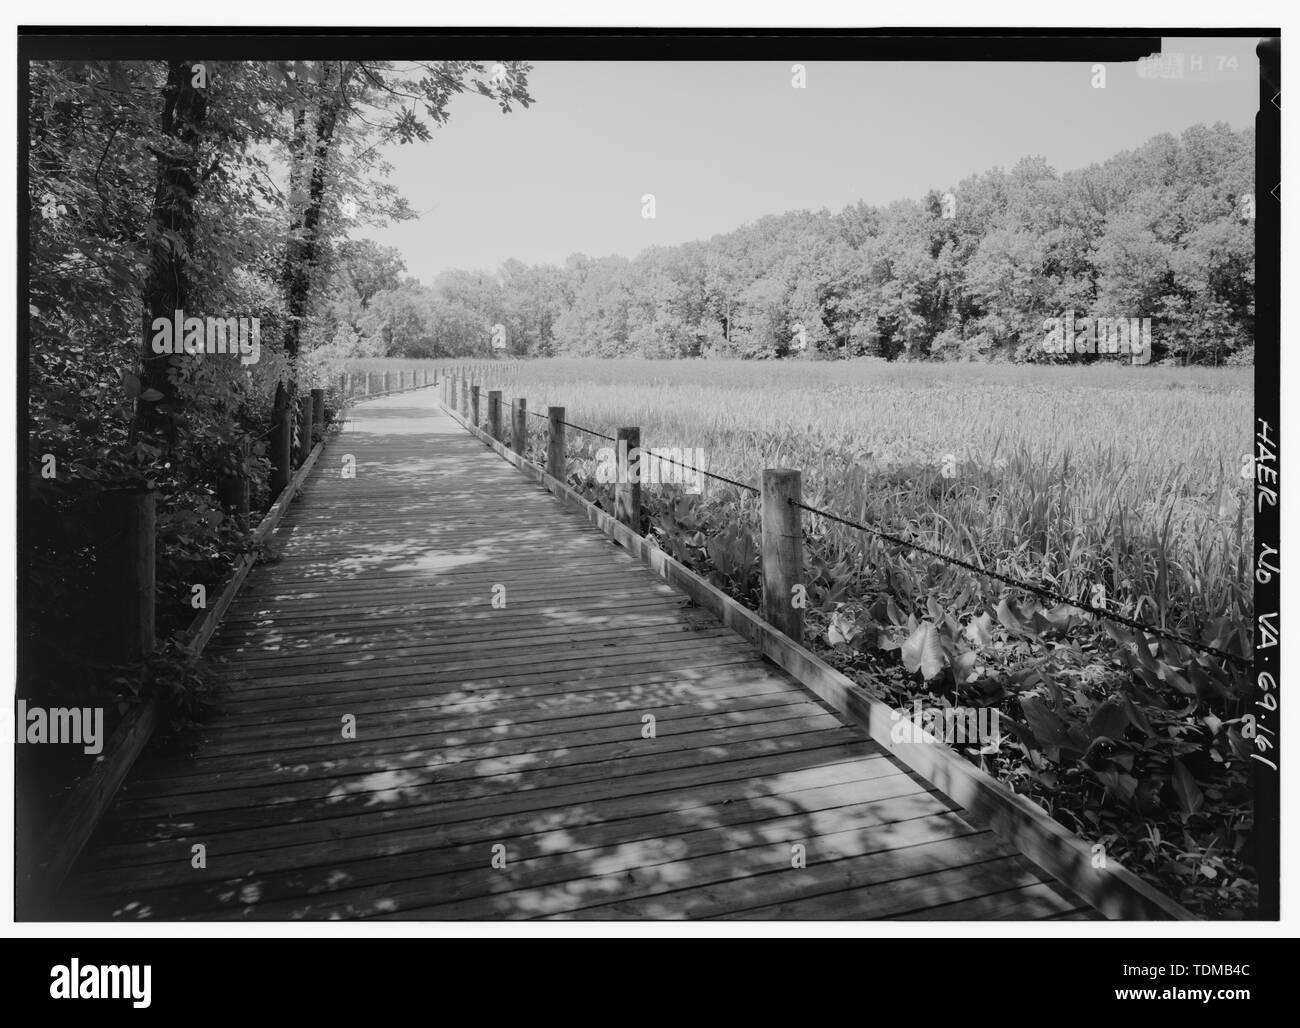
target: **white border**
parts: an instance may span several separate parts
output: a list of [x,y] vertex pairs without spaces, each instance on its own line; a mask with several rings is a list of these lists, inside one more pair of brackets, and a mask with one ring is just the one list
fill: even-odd
[[[542,5],[516,0],[498,2],[400,3],[372,0],[363,9],[367,24],[386,27],[407,25],[533,27],[803,27],[975,26],[1078,27],[1090,26],[1280,27],[1283,33],[1283,81],[1298,82],[1295,52],[1300,43],[1300,7],[1293,3],[1248,1],[1229,4],[1193,0],[1160,6],[1128,0],[1095,0],[1085,8],[1026,2],[866,4],[807,0],[797,5],[767,0],[728,4],[709,0],[667,0],[622,6],[587,0]],[[0,705],[0,826],[0,912],[6,936],[105,938],[235,937],[681,937],[752,937],[759,933],[784,937],[1008,937],[1189,938],[1294,937],[1300,927],[1300,891],[1283,874],[1281,922],[1085,922],[871,923],[785,922],[767,925],[669,922],[512,924],[508,922],[445,924],[424,922],[211,923],[14,923],[10,884],[13,880],[13,710],[7,701]],[[19,3],[16,25],[218,25],[211,7],[178,7],[172,2],[63,2]],[[359,25],[357,4],[326,0],[306,8],[257,0],[229,0],[220,7],[220,24],[247,27],[303,25],[304,11],[316,26]],[[0,622],[3,626],[3,678],[7,691],[14,689],[15,563],[14,497],[11,493],[0,508]],[[0,135],[14,142],[0,181],[6,239],[16,240],[16,49],[12,35],[0,71],[4,99],[0,113]],[[0,376],[4,405],[0,466],[7,493],[16,475],[14,350],[8,349]],[[1283,517],[1283,625],[1290,629],[1299,615],[1300,569],[1288,557],[1300,551],[1300,519]],[[1299,856],[1296,819],[1287,801],[1296,795],[1297,762],[1292,756],[1283,767],[1283,869]],[[1282,393],[1297,396],[1296,359],[1287,341],[1296,339],[1295,300],[1283,289]],[[5,335],[15,326],[16,248],[6,249],[2,287]],[[1294,265],[1299,205],[1283,209],[1283,283]],[[1297,134],[1291,107],[1283,106],[1283,169],[1296,168]],[[1285,421],[1281,437],[1290,477],[1300,476],[1295,417]],[[1297,702],[1289,699],[1283,709],[1286,738],[1297,739]],[[1288,684],[1289,658],[1278,678],[1284,690]],[[1293,510],[1289,489],[1282,510]],[[1287,752],[1300,752],[1300,743],[1292,743]]]

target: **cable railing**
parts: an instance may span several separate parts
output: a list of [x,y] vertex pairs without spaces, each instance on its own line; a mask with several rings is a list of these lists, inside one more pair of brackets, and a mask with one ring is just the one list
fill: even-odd
[[[788,509],[791,515],[781,527],[769,526],[764,517],[763,535],[778,538],[801,538],[799,512],[805,512],[896,545],[921,552],[950,565],[1051,602],[1076,608],[1082,612],[1242,667],[1251,667],[1253,659],[1106,607],[1091,598],[1072,596],[1046,585],[1021,579],[928,546],[909,533],[907,537],[806,504],[796,495],[778,496],[778,505]],[[464,370],[452,370],[443,377],[444,405],[462,410],[478,429],[480,385],[472,384]],[[788,490],[791,474],[797,489],[799,472],[767,471],[761,480],[765,488],[759,488],[650,450],[652,457],[766,499],[769,476],[783,476]],[[563,419],[564,407],[548,407],[548,415],[527,409],[523,398],[516,398],[515,407],[522,413],[616,444],[629,438],[639,439],[639,429],[622,429],[619,434],[630,433],[622,439]],[[790,589],[779,586],[764,591],[778,594],[775,610],[765,610],[768,619],[799,639],[802,617],[791,617],[784,597],[790,596]],[[628,514],[632,527],[639,525],[639,488],[616,503],[616,507]],[[619,454],[618,479],[638,477],[629,465],[635,462],[626,454]],[[796,585],[788,569],[781,575],[771,575],[766,567],[770,546],[763,546],[765,585],[769,579],[780,578],[790,586]],[[489,394],[500,404],[500,390],[492,390]],[[502,442],[499,425],[494,430],[489,433]],[[775,562],[790,565],[790,554]],[[523,445],[514,445],[516,452],[523,456]],[[765,501],[764,514],[772,509]]]

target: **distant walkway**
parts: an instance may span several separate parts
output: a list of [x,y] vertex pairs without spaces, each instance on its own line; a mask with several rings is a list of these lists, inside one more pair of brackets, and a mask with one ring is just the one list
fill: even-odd
[[[425,919],[746,917],[782,919],[913,917],[973,919],[1095,916],[1076,898],[733,634],[454,424],[429,388],[363,403],[324,454],[272,541],[282,560],[255,568],[207,652],[229,669],[222,713],[207,725],[192,753],[147,749],[67,885],[68,904],[80,917],[297,919],[388,916]],[[339,475],[347,454],[355,457],[356,479]]]

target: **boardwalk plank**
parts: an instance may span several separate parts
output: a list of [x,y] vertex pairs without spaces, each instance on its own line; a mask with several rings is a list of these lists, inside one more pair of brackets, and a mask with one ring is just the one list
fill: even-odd
[[[226,682],[218,710],[192,733],[153,746],[134,770],[68,883],[65,899],[78,916],[133,919],[781,917],[1077,918],[1092,911],[754,649],[469,436],[437,408],[434,389],[380,398],[356,407],[343,435],[331,442],[269,545],[275,559],[255,567],[208,650]],[[344,453],[357,462],[354,480],[338,474]],[[356,739],[342,734],[343,715],[356,717]],[[806,849],[807,867],[791,865],[795,844]],[[494,585],[505,587],[505,608],[493,608]],[[190,861],[198,843],[207,848],[204,867]]]

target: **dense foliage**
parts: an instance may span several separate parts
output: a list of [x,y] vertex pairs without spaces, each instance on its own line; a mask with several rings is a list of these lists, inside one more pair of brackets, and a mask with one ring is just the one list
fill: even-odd
[[[381,144],[426,141],[460,93],[476,94],[505,110],[530,103],[523,64],[339,62],[216,62],[188,60],[32,62],[26,78],[28,309],[25,364],[28,462],[19,542],[22,559],[19,661],[23,695],[31,704],[99,704],[115,714],[153,688],[192,701],[204,675],[172,639],[202,611],[196,585],[214,599],[236,559],[249,549],[250,528],[271,501],[267,437],[276,411],[289,418],[297,391],[324,384],[321,362],[308,361],[321,300],[346,235],[358,226],[414,216],[384,177]],[[156,493],[156,653],[131,655],[103,627],[123,584],[102,571],[109,548],[122,545],[104,529],[103,500],[111,491],[144,487]],[[186,317],[257,320],[261,353],[254,363],[226,354],[159,354],[151,348],[153,319],[180,310]],[[54,747],[23,747],[23,760],[41,762]],[[51,791],[66,781],[66,768],[52,775]],[[248,483],[248,508],[233,483]],[[23,778],[39,794],[39,773]],[[295,431],[296,452],[308,448]]]
[[958,360],[1061,360],[1042,353],[1044,319],[1060,316],[1150,318],[1156,359],[1181,363],[1252,363],[1254,323],[1253,131],[1234,133],[1222,125],[1189,127],[1179,139],[1165,134],[1099,165],[1058,175],[1040,157],[971,177],[948,191],[931,190],[923,199],[873,207],[860,203],[838,213],[801,211],[772,216],[710,240],[644,251],[635,258],[571,256],[562,267],[508,261],[495,273],[448,272],[428,286],[403,277],[390,259],[388,283],[375,294],[342,274],[328,327],[329,338],[352,355],[424,357],[487,354],[494,325],[504,327],[506,352],[519,356],[776,357],[791,355]]

